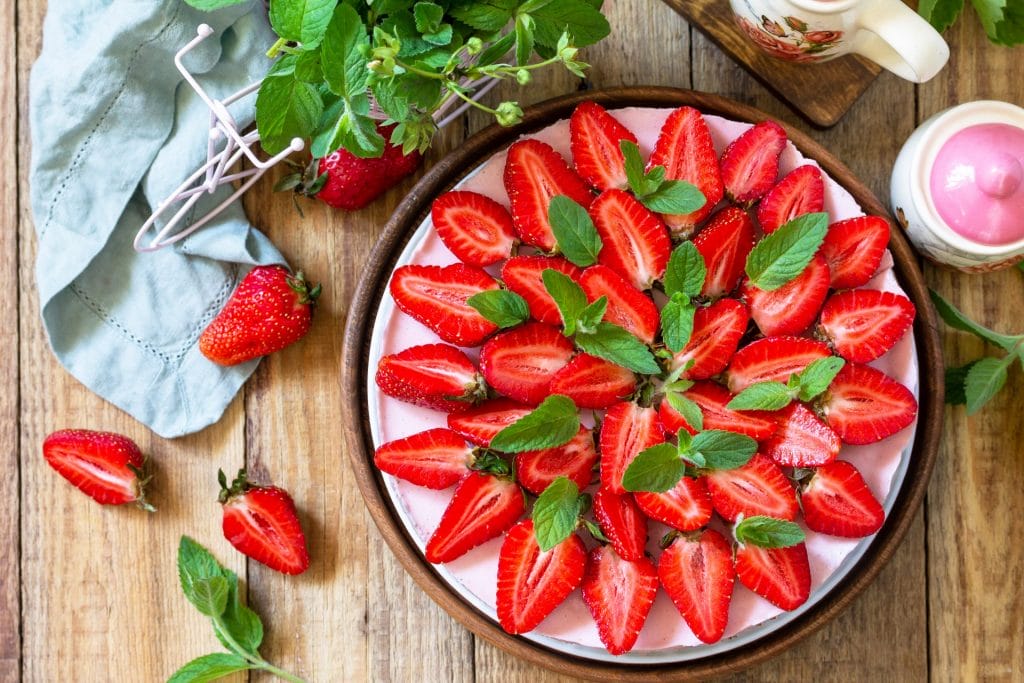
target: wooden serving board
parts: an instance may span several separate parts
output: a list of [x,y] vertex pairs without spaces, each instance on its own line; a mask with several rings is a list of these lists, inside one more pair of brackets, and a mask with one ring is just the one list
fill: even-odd
[[562,674],[601,681],[696,681],[740,671],[786,650],[838,615],[875,577],[899,545],[923,499],[937,455],[943,415],[943,366],[935,314],[916,256],[882,204],[850,170],[804,133],[782,124],[792,142],[808,158],[816,160],[830,177],[847,190],[867,213],[889,217],[894,268],[899,283],[918,309],[914,329],[920,370],[918,427],[906,476],[892,511],[862,558],[843,580],[814,606],[787,625],[742,648],[681,663],[645,665],[600,662],[556,652],[504,631],[493,620],[460,597],[424,558],[403,525],[389,497],[381,474],[372,462],[374,449],[368,417],[366,376],[370,365],[369,346],[374,322],[398,256],[429,211],[434,197],[449,189],[488,158],[522,136],[568,117],[580,101],[593,100],[610,109],[632,106],[673,108],[686,105],[734,120],[757,122],[770,117],[758,110],[718,96],[671,88],[636,87],[578,93],[550,100],[527,109],[522,124],[509,128],[493,125],[474,136],[424,175],[394,212],[364,269],[349,311],[342,364],[344,402],[341,407],[351,465],[365,504],[386,542],[418,585],[456,620],[488,642],[512,654]]
[[846,56],[822,63],[806,64],[791,63],[771,57],[753,44],[737,27],[727,0],[663,0],[690,23],[701,31],[763,84],[813,125],[825,128],[836,125],[881,71],[881,67],[866,59],[855,56]]

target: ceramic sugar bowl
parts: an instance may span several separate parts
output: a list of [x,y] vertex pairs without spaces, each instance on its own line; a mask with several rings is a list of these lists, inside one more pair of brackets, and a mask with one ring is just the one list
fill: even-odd
[[940,264],[967,272],[982,272],[1008,267],[1024,259],[1024,108],[1000,101],[975,101],[948,109],[929,118],[907,139],[895,163],[891,181],[892,208],[911,241],[924,256]]

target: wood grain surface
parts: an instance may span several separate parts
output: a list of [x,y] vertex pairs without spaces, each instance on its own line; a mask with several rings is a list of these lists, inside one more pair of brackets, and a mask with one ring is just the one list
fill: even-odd
[[[5,178],[2,209],[10,227],[0,238],[0,272],[8,345],[0,358],[8,382],[0,402],[4,473],[0,485],[0,681],[62,682],[161,681],[187,659],[219,647],[206,621],[181,597],[173,564],[177,538],[185,532],[200,540],[246,580],[249,601],[264,617],[269,627],[262,653],[270,660],[320,683],[372,681],[526,683],[571,681],[509,656],[463,629],[421,592],[385,546],[365,511],[346,459],[338,412],[342,331],[357,278],[391,211],[411,185],[411,179],[362,212],[347,215],[304,202],[305,219],[298,217],[288,198],[271,194],[272,177],[247,196],[248,215],[277,242],[291,261],[325,283],[324,300],[312,333],[304,342],[266,360],[218,424],[190,438],[165,441],[88,392],[60,368],[46,346],[34,290],[35,237],[28,202],[27,73],[39,49],[45,2],[0,0],[0,18],[16,29],[0,51],[0,129]],[[1022,515],[1024,376],[1014,367],[1007,391],[981,414],[968,419],[961,408],[947,410],[946,435],[926,502],[892,560],[872,585],[839,617],[800,645],[734,678],[738,681],[1023,681],[1024,652]],[[923,117],[960,101],[988,97],[1024,104],[1020,65],[1024,50],[992,47],[972,16],[948,35],[954,53],[949,67],[932,83],[919,88],[883,73],[835,128],[809,133],[844,162],[882,198],[887,197],[888,173],[902,142]],[[524,91],[511,84],[503,92],[526,104],[589,86],[651,84],[690,87],[732,97],[804,128],[796,115],[666,5],[654,0],[609,0],[606,4],[614,34],[584,55],[594,66],[586,83],[562,74],[544,76]],[[285,578],[237,555],[220,536],[215,474],[245,464],[292,490],[309,534],[314,564],[302,578]],[[69,425],[118,430],[135,437],[158,465],[154,516],[95,507],[46,467],[38,451],[45,433]],[[1018,271],[969,276],[926,269],[930,284],[975,318],[1001,331],[1024,331],[1024,280]],[[436,162],[488,122],[473,113],[446,130],[427,161]],[[946,351],[956,363],[992,351],[961,334],[946,333]]]

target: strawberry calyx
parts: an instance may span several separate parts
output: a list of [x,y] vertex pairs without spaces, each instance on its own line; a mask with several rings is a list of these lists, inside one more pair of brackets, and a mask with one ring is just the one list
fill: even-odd
[[254,487],[248,480],[247,476],[247,472],[245,468],[240,468],[234,480],[228,485],[226,477],[222,469],[218,469],[218,479],[221,489],[218,495],[218,502],[224,504],[236,497],[243,495]]
[[315,286],[310,287],[305,278],[304,274],[301,270],[292,275],[286,277],[286,284],[295,292],[299,295],[298,304],[303,305],[315,306],[318,298],[322,292],[322,286],[319,282]]
[[692,542],[698,542],[707,528],[706,526],[692,531],[685,532],[673,529],[666,533],[659,542],[659,548],[664,551],[675,542],[678,538],[682,538]]
[[513,480],[513,469],[511,463],[500,453],[494,450],[486,448],[474,448],[471,455],[471,461],[469,465],[469,469],[475,471],[490,474],[503,479],[509,480]]
[[313,197],[321,191],[328,180],[329,174],[319,172],[320,159],[312,158],[310,162],[300,171],[283,176],[273,187],[273,191],[292,191],[297,194],[309,197]]
[[134,502],[137,507],[148,512],[156,512],[156,508],[146,500],[145,493],[145,488],[153,478],[152,474],[148,472],[148,457],[145,456],[142,467],[138,467],[131,463],[126,463],[126,467],[135,475],[137,481],[135,485],[136,498]]
[[466,402],[475,405],[487,400],[489,397],[489,387],[483,375],[478,372],[475,373],[473,382],[467,384],[464,392],[460,395],[444,395],[443,398],[449,400]]

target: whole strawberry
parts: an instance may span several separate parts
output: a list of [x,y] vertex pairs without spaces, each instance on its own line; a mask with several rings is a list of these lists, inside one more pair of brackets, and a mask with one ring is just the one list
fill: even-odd
[[310,562],[305,537],[291,496],[284,490],[275,486],[260,486],[249,484],[245,470],[241,469],[229,487],[224,472],[219,470],[218,475],[221,491],[218,498],[223,507],[222,529],[225,537],[235,548],[247,556],[279,572],[293,575],[303,573],[308,567]]
[[281,350],[305,336],[308,332],[317,297],[322,293],[320,284],[309,287],[301,271],[293,275],[283,266],[256,266],[245,277],[221,311],[200,336],[199,347],[204,356],[216,363],[226,366],[234,365]]
[[75,486],[101,504],[119,505],[133,502],[139,507],[148,511],[156,510],[144,498],[144,486],[149,480],[143,473],[145,459],[137,445],[130,439],[115,433],[76,429],[58,430],[45,438],[43,445],[43,455],[48,464]]

